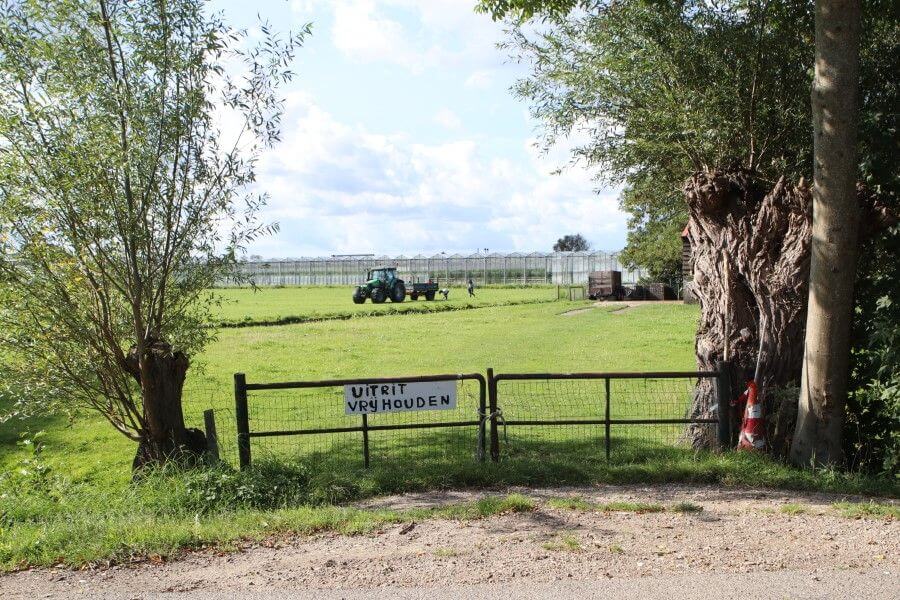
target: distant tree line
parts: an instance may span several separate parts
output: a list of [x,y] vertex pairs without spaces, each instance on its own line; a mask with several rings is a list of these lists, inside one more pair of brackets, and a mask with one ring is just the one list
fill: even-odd
[[553,251],[558,252],[566,251],[581,252],[590,250],[590,243],[579,233],[577,234],[569,234],[559,238],[553,247]]

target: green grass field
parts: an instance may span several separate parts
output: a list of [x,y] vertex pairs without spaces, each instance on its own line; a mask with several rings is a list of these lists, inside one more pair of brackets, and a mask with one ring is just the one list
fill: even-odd
[[[201,408],[214,408],[226,424],[222,431],[233,432],[232,373],[244,371],[250,383],[336,378],[483,372],[490,366],[498,372],[690,370],[694,361],[689,333],[695,327],[696,309],[682,306],[650,306],[618,315],[602,308],[567,317],[560,314],[584,304],[558,302],[536,305],[489,307],[474,311],[319,322],[273,328],[223,329],[216,344],[207,354],[207,363],[216,367],[193,379],[187,393],[195,401],[188,411],[199,425]],[[344,416],[341,388],[262,392],[250,393],[252,431],[357,426],[360,418]],[[521,384],[507,388],[523,411],[507,413],[518,418],[540,418],[552,413],[559,418],[598,418],[588,405],[593,394],[594,411],[601,411],[602,381],[558,384],[551,390]],[[426,455],[441,447],[469,455],[474,448],[476,431],[455,429],[373,434],[373,447],[390,454],[394,442],[419,447]],[[315,436],[254,440],[254,448],[281,456],[343,448],[348,461],[359,462],[357,433],[337,436]],[[385,425],[427,420],[451,421],[476,419],[478,389],[473,381],[460,385],[460,403],[456,411],[381,415],[370,419],[371,424]],[[618,409],[625,404],[616,403],[616,417],[682,416],[690,400],[690,389],[683,388],[678,406],[661,415],[660,408],[629,404],[627,414]],[[613,385],[615,398],[624,400],[623,392],[634,388],[634,382],[618,382]],[[558,394],[561,400],[545,411],[541,403],[547,394]],[[555,429],[553,437],[568,433],[575,439],[584,439],[584,431]],[[222,443],[234,457],[233,434]],[[664,354],[653,351],[661,343],[670,350]],[[588,437],[595,440],[600,429],[593,428]],[[285,361],[270,360],[275,355],[291,357]],[[617,343],[623,342],[629,350],[623,353]]]
[[556,300],[557,291],[555,286],[542,286],[521,288],[505,287],[476,288],[474,298],[469,297],[465,287],[452,287],[447,301],[440,296],[433,301],[407,299],[399,304],[389,301],[382,304],[374,304],[369,301],[358,305],[351,302],[352,286],[320,286],[316,287],[250,288],[228,288],[215,291],[222,303],[215,312],[215,323],[224,326],[237,326],[251,324],[283,324],[325,319],[337,319],[361,316],[385,315],[409,312],[436,312],[462,310],[479,307],[529,303],[548,302]]
[[[402,437],[373,436],[373,468],[363,470],[358,437],[317,437],[301,456],[297,438],[273,438],[269,444],[254,439],[254,468],[241,474],[225,466],[184,472],[171,469],[131,484],[130,464],[135,447],[96,415],[84,414],[70,422],[59,416],[0,422],[0,569],[12,569],[26,565],[73,564],[172,552],[181,547],[213,543],[228,545],[238,539],[288,531],[357,530],[413,516],[357,511],[334,505],[377,494],[453,487],[679,481],[694,481],[887,494],[896,494],[896,483],[837,473],[799,471],[750,455],[701,453],[623,435],[610,462],[601,459],[598,431],[567,430],[551,441],[510,433],[510,444],[500,465],[474,461],[474,430],[439,430]],[[203,409],[215,408],[226,456],[233,456],[233,373],[244,372],[250,382],[481,372],[492,366],[497,372],[690,370],[694,367],[693,338],[698,312],[692,305],[650,305],[616,314],[602,308],[567,316],[560,314],[589,303],[553,302],[512,305],[555,295],[555,288],[478,290],[505,305],[458,311],[314,321],[301,324],[220,329],[217,340],[192,365],[185,391],[185,412],[190,423],[199,426]],[[287,288],[253,293],[248,290],[228,290],[238,301],[223,318],[267,319],[284,313],[322,314],[333,301],[352,306],[346,289],[307,290]],[[303,396],[284,392],[269,397],[251,393],[251,422],[256,428],[343,420],[341,398],[332,392]],[[600,400],[597,388],[578,388],[582,408]],[[461,393],[461,413],[475,419],[471,388]],[[682,390],[672,404],[687,403],[690,390]],[[647,407],[633,403],[628,410],[640,412]],[[551,393],[540,388],[535,399]],[[291,307],[282,310],[278,297]]]

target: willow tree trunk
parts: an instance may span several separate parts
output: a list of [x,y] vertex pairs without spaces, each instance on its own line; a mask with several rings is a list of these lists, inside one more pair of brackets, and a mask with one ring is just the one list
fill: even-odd
[[814,132],[813,238],[805,348],[798,415],[791,453],[792,462],[802,465],[824,465],[840,463],[842,459],[842,431],[848,379],[853,292],[856,270],[859,211],[856,192],[857,160],[856,144],[857,126],[860,8],[858,0],[816,0],[816,49],[815,72],[811,94]]
[[[808,276],[811,221],[810,211],[811,197],[806,185],[790,185],[783,179],[770,189],[746,170],[734,169],[695,174],[686,184],[685,193],[691,216],[687,230],[692,252],[694,279],[692,288],[702,308],[696,341],[697,362],[699,370],[713,370],[717,361],[724,360],[727,347],[733,385],[739,393],[747,381],[753,377],[761,347],[759,388],[767,414],[777,413],[777,418],[770,420],[770,440],[775,454],[785,454],[793,427],[793,410],[796,406],[796,387],[787,403],[778,391],[797,385],[801,370]],[[715,416],[716,402],[712,381],[700,380],[690,412],[692,417],[709,418]],[[715,441],[713,428],[696,425],[687,431],[693,447],[712,447]]]
[[128,357],[129,369],[140,384],[142,395],[143,428],[140,432],[141,438],[133,464],[134,471],[148,465],[187,458],[193,460],[205,450],[205,439],[201,431],[185,428],[182,403],[182,391],[189,364],[188,358],[183,352],[175,351],[166,342],[156,342],[148,345],[141,356],[134,347]]

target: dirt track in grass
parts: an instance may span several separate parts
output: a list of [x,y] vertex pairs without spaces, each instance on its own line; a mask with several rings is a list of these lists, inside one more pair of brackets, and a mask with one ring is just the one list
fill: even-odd
[[573,316],[590,312],[596,309],[605,309],[609,314],[620,315],[635,309],[643,307],[666,304],[683,304],[683,301],[598,301],[585,308],[580,308],[560,313],[560,316]]
[[[169,561],[84,571],[40,569],[0,577],[5,597],[116,597],[141,598],[170,593],[200,597],[214,592],[231,596],[242,592],[291,593],[300,590],[419,590],[490,584],[515,586],[542,585],[560,580],[571,582],[672,578],[673,583],[687,577],[764,572],[819,581],[875,572],[888,590],[900,585],[900,522],[886,517],[848,519],[833,507],[834,502],[859,499],[846,496],[690,485],[658,485],[650,486],[604,486],[556,489],[510,489],[536,500],[536,510],[468,521],[432,520],[388,526],[365,535],[345,536],[334,534],[278,538],[245,545],[239,552],[200,551]],[[485,493],[463,491],[416,494],[370,500],[358,506],[397,509],[437,506],[476,499]],[[644,503],[663,505],[665,511],[643,513],[555,508],[560,498],[574,498],[591,504]],[[694,512],[678,512],[675,507],[692,508]]]

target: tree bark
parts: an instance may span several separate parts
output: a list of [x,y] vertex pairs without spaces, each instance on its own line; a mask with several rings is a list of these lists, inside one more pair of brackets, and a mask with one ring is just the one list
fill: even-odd
[[[717,361],[724,359],[724,349],[727,342],[734,393],[739,394],[748,380],[754,377],[759,349],[763,348],[759,381],[760,396],[768,414],[780,413],[782,397],[775,391],[796,384],[801,371],[803,332],[807,291],[811,221],[810,192],[802,182],[795,186],[781,179],[771,189],[746,169],[729,169],[696,174],[686,183],[685,192],[691,216],[688,226],[688,237],[691,244],[694,278],[692,289],[701,305],[701,316],[696,341],[697,362],[699,370],[713,370]],[[711,380],[700,380],[690,412],[691,417],[708,418],[715,415],[716,400]],[[784,454],[793,425],[791,418],[788,427],[778,419],[772,419],[769,433],[770,445],[775,454]],[[693,447],[713,447],[715,431],[709,427],[697,426],[689,429],[687,435]]]
[[128,369],[141,385],[142,401],[143,428],[140,432],[141,438],[132,467],[135,472],[148,465],[164,463],[171,460],[194,459],[205,450],[205,438],[201,431],[185,428],[182,403],[182,391],[189,364],[188,356],[181,352],[174,352],[169,344],[161,341],[148,344],[141,357],[133,347],[128,357]]
[[814,125],[813,239],[805,346],[797,422],[791,450],[791,460],[798,465],[830,465],[842,462],[842,431],[847,391],[853,294],[856,270],[859,212],[856,189],[857,167],[857,127],[860,8],[858,0],[816,0],[816,48],[815,71],[811,94]]

